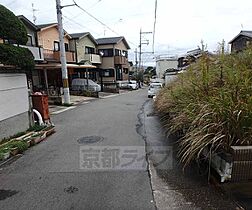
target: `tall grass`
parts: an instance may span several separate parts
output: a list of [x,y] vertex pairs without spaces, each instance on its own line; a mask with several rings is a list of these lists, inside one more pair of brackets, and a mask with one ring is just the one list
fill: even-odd
[[155,103],[156,110],[160,113],[162,122],[169,133],[184,133],[179,141],[179,153],[181,160],[185,165],[189,164],[192,160],[198,159],[205,148],[213,152],[218,152],[224,150],[228,152],[231,145],[252,145],[252,50],[249,49],[242,53],[229,55],[225,55],[223,51],[219,55],[211,56],[204,54],[198,62],[194,64],[184,73],[178,76],[178,79],[167,86],[161,91]]

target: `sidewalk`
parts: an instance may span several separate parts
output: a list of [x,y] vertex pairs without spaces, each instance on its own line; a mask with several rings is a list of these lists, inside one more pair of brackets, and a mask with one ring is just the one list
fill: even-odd
[[49,110],[50,114],[55,115],[53,114],[58,114],[71,109],[75,108],[77,105],[82,104],[86,104],[93,100],[97,99],[96,98],[90,97],[79,96],[75,96],[71,95],[70,98],[71,103],[74,105],[70,106],[67,106],[69,107],[65,106],[61,105],[62,106],[56,105],[49,105]]
[[120,92],[119,93],[115,93],[99,92],[99,98],[90,97],[80,96],[75,96],[71,95],[70,98],[70,100],[72,104],[72,106],[66,106],[60,105],[62,106],[56,105],[49,105],[49,110],[50,114],[55,115],[53,114],[58,114],[63,112],[74,108],[78,105],[82,104],[86,104],[90,103],[90,101],[99,99],[103,99],[117,96],[122,94],[127,93],[130,91],[128,90],[120,90]]

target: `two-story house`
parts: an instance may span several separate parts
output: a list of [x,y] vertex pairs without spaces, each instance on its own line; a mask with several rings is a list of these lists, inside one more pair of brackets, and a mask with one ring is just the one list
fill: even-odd
[[129,76],[129,68],[128,55],[128,51],[130,47],[125,38],[121,36],[122,37],[116,37],[102,38],[96,39],[96,40],[98,44],[98,51],[99,53],[102,57],[102,63],[100,66],[102,74],[103,80],[105,82],[113,82],[125,80],[128,80]]
[[243,31],[243,30],[228,43],[231,44],[231,52],[239,52],[245,49],[252,44],[252,31]]
[[[25,17],[26,16],[21,15],[16,17],[20,18],[18,19],[21,20],[25,27],[27,32],[28,41],[27,41],[26,45],[20,45],[20,47],[28,48],[32,53],[33,54],[36,65],[44,62],[44,52],[42,47],[38,45],[38,39],[37,35],[38,27]],[[32,72],[32,80],[33,86],[37,87],[40,86],[41,81],[40,80],[39,74],[40,72],[35,68]]]
[[71,75],[73,79],[74,78],[78,77],[79,78],[87,78],[91,79],[95,81],[98,81],[99,75],[99,68],[102,62],[101,57],[101,56],[98,52],[97,46],[98,44],[93,36],[88,32],[84,32],[82,33],[78,33],[70,34],[71,38],[70,43],[70,50],[75,51],[75,55],[77,63],[83,66],[84,65],[82,64],[95,66],[97,68],[81,68],[75,69],[73,74]]
[[[41,83],[37,90],[45,90],[50,95],[55,95],[53,94],[59,95],[60,87],[62,87],[62,79],[60,59],[60,49],[59,36],[58,27],[57,23],[51,23],[47,24],[37,25],[38,29],[37,33],[38,41],[39,46],[43,46],[44,57],[45,63],[35,66],[39,71],[39,76]],[[64,38],[64,42],[66,54],[67,67],[69,72],[73,71],[73,65],[76,61],[75,52],[70,51],[70,46],[69,48],[71,36],[65,31]]]

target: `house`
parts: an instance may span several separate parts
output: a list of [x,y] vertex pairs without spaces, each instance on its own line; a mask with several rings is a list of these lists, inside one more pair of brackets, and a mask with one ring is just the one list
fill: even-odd
[[177,70],[178,68],[178,58],[174,56],[175,57],[159,56],[158,56],[156,60],[156,73],[158,78],[163,79],[164,77],[165,72],[171,70],[175,70],[173,69]]
[[26,16],[21,15],[16,17],[20,18],[18,19],[21,20],[25,27],[26,28],[28,41],[27,41],[26,45],[19,45],[22,47],[28,48],[32,53],[36,62],[40,62],[44,61],[43,47],[42,49],[42,47],[38,45],[38,40],[37,33],[38,27],[25,17]]
[[75,51],[76,62],[79,64],[83,64],[95,66],[97,68],[83,68],[75,69],[74,73],[72,74],[72,78],[85,78],[87,77],[95,81],[98,81],[99,75],[99,68],[102,62],[101,56],[98,52],[98,47],[97,49],[98,44],[93,36],[88,32],[84,32],[82,33],[78,33],[70,34],[71,38],[70,43],[70,50]]
[[[38,30],[37,31],[37,37],[39,46],[43,47],[44,61],[43,63],[36,65],[35,69],[37,74],[37,82],[34,82],[34,90],[40,91],[44,91],[50,96],[60,96],[60,89],[63,85],[62,84],[62,75],[61,71],[60,52],[59,34],[58,29],[58,23],[50,23],[48,24],[37,25]],[[74,65],[73,65],[76,61],[75,52],[70,51],[70,47],[69,47],[71,36],[65,31],[64,38],[64,43],[66,54],[67,68],[69,72],[73,72]]]
[[231,52],[239,52],[245,49],[250,45],[251,45],[252,41],[252,31],[243,31],[243,30],[228,43],[231,44]]
[[[183,55],[181,55],[178,59],[178,66],[179,70],[181,70],[187,68],[190,64],[195,62],[201,57],[203,53],[201,49],[199,47],[193,50],[187,51],[187,53]],[[204,52],[208,54],[209,55],[211,54],[207,51]]]
[[102,73],[101,74],[103,82],[113,82],[125,80],[128,80],[129,76],[129,68],[128,55],[128,51],[130,48],[126,40],[123,36],[119,36],[121,37],[116,37],[102,38],[96,39],[96,40],[98,44],[98,51],[99,53],[102,57],[102,62],[100,66],[101,71]]

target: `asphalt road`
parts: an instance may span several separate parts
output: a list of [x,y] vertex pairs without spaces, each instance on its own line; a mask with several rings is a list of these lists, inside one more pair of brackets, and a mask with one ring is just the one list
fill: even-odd
[[[178,163],[173,149],[174,141],[165,138],[157,118],[152,112],[152,100],[147,98],[147,89],[138,90],[114,97],[96,100],[76,107],[65,112],[53,116],[52,120],[56,126],[56,133],[51,136],[41,143],[25,152],[23,156],[11,164],[0,169],[0,209],[9,210],[17,209],[21,210],[38,209],[44,210],[51,209],[55,210],[94,209],[193,209],[233,209],[234,205],[229,199],[209,187],[204,177],[198,176],[195,170],[184,173]],[[150,152],[159,150],[160,146],[167,148],[168,154],[164,169],[160,163],[160,156]],[[146,159],[146,151],[151,154]]]
[[[145,163],[144,167],[133,166],[126,170],[104,168],[100,170],[86,170],[80,167],[80,162],[83,158],[80,148],[82,147],[87,148],[91,146],[100,148],[114,146],[112,149],[118,149],[123,150],[129,146],[133,146],[139,149],[140,154],[145,144],[142,138],[137,132],[136,128],[139,123],[137,116],[142,105],[146,99],[146,90],[143,90],[105,99],[95,100],[88,104],[84,104],[75,108],[54,116],[52,120],[56,126],[56,133],[43,142],[25,152],[23,156],[16,161],[0,170],[0,209],[9,210],[17,209],[21,210],[36,209],[51,209],[55,210],[74,209],[155,209],[148,171]],[[100,137],[101,141],[90,144],[80,144],[77,140],[83,137],[88,137],[93,136]]]

